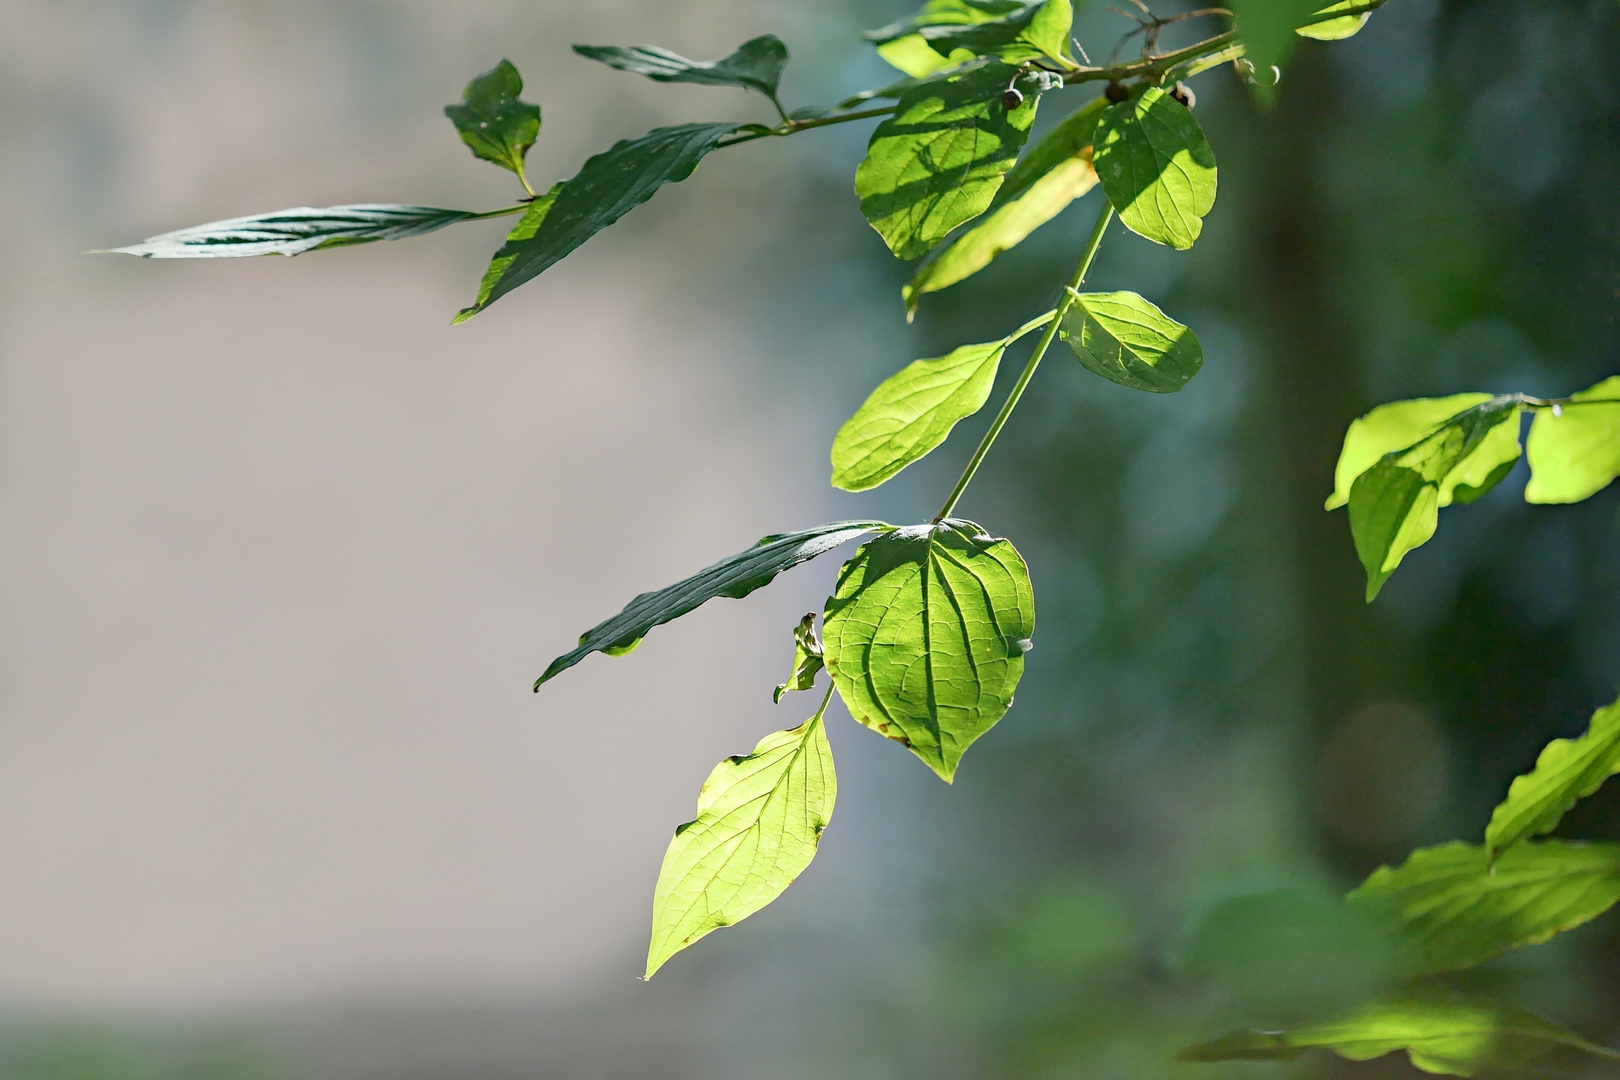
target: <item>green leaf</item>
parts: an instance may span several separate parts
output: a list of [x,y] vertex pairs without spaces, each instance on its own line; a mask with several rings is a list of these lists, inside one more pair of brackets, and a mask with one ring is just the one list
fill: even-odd
[[822,644],[815,628],[815,612],[805,615],[794,631],[795,650],[792,670],[787,681],[776,687],[773,693],[773,703],[778,703],[786,692],[810,690],[814,685],[815,679],[824,666]]
[[1368,577],[1366,599],[1371,602],[1407,552],[1426,542],[1435,532],[1442,497],[1449,496],[1468,503],[1505,477],[1518,455],[1518,395],[1494,397],[1451,418],[1443,426],[1407,449],[1389,453],[1353,481],[1348,503],[1352,536]]
[[1192,330],[1164,315],[1156,306],[1133,292],[1076,294],[1060,326],[1060,334],[1085,368],[1123,386],[1160,394],[1180,390],[1201,368],[1203,357],[1200,343]]
[[547,196],[554,198],[531,236],[509,240],[494,256],[503,267],[499,279],[480,288],[480,301],[462,312],[456,321],[464,321],[555,264],[596,233],[651,197],[661,185],[686,179],[722,138],[743,126],[730,123],[708,123],[659,128],[637,139],[620,141],[610,149],[587,160],[578,174]]
[[1444,424],[1469,408],[1490,400],[1492,395],[1485,393],[1464,393],[1442,398],[1424,398],[1399,401],[1380,406],[1349,424],[1335,471],[1335,490],[1325,503],[1325,509],[1331,510],[1347,504],[1353,481],[1374,465],[1386,454],[1412,446]]
[[1091,163],[1091,142],[1096,123],[1108,102],[1100,97],[1064,119],[1026,153],[1007,174],[990,205],[988,217],[928,260],[901,293],[911,320],[922,294],[943,289],[969,277],[1018,243],[1095,185],[1097,177]]
[[1235,24],[1238,42],[1245,47],[1245,55],[1261,72],[1268,72],[1270,67],[1284,63],[1298,39],[1295,29],[1311,22],[1312,15],[1321,7],[1321,0],[1233,0],[1229,6],[1236,16]]
[[957,50],[948,56],[943,56],[934,50],[920,34],[913,34],[878,45],[877,50],[880,57],[909,76],[922,79],[975,60],[974,54],[964,49]]
[[1217,173],[1214,155],[1192,113],[1159,87],[1149,87],[1137,98],[1114,105],[1105,112],[1096,131],[1095,167],[1102,187],[1126,226],[1149,240],[1178,249],[1189,249],[1201,233],[1202,218],[1211,211],[1216,195]]
[[[1360,31],[1370,17],[1370,12],[1362,11],[1356,14],[1325,19],[1298,27],[1295,32],[1300,36],[1325,41],[1342,40],[1353,36]],[[1312,18],[1320,19],[1335,12],[1353,9],[1361,5],[1365,0],[1341,0],[1316,11]]]
[[895,530],[864,544],[842,569],[835,593],[828,602],[823,622],[827,667],[852,716],[860,723],[903,743],[949,783],[965,750],[1005,714],[1021,676],[1034,625],[1033,595],[1024,561],[1008,541],[988,535],[972,521],[950,520]]
[[728,758],[717,765],[699,792],[697,818],[679,827],[667,850],[656,885],[646,978],[650,978],[670,957],[712,931],[740,921],[775,900],[812,861],[822,832],[832,817],[836,795],[836,780],[831,752],[822,724],[826,701],[819,712],[802,726],[765,737],[749,755]]
[[1397,936],[1407,973],[1414,977],[1474,966],[1509,950],[1539,943],[1601,915],[1620,898],[1620,845],[1555,841],[1523,841],[1504,852],[1492,863],[1485,847],[1457,842],[1416,850],[1400,868],[1381,867],[1346,899],[1386,924]]
[[620,654],[632,650],[651,628],[684,615],[714,597],[742,598],[771,581],[778,574],[868,532],[893,528],[885,523],[873,521],[841,521],[791,533],[767,535],[751,548],[720,561],[667,588],[638,595],[621,612],[581,635],[578,647],[554,660],[535,684],[536,692],[542,684],[595,650]]
[[864,39],[881,44],[916,35],[922,30],[930,27],[968,25],[990,22],[1035,6],[1027,0],[928,0],[919,11],[880,28],[863,33]]
[[1537,411],[1526,443],[1532,476],[1524,493],[1527,502],[1545,504],[1579,502],[1603,489],[1620,474],[1620,376],[1614,376],[1571,396],[1566,405]]
[[465,89],[461,104],[445,106],[445,113],[453,122],[464,142],[478,158],[492,162],[523,177],[525,155],[537,139],[541,124],[541,108],[518,99],[524,83],[514,65],[503,59],[496,67],[471,81]]
[[574,45],[573,51],[617,69],[645,76],[656,81],[734,87],[754,90],[772,99],[776,96],[782,71],[788,59],[788,49],[776,35],[766,34],[747,41],[722,60],[710,62],[695,61],[663,48],[647,45],[630,47]]
[[1025,140],[1034,117],[1037,95],[1031,94],[1017,107],[1008,111],[1000,99],[1004,89],[1019,76],[1016,68],[999,62],[921,84],[900,97],[895,115],[874,129],[866,157],[856,171],[855,188],[864,215],[898,257],[911,260],[927,253],[956,227],[986,210]]
[[134,245],[92,253],[120,253],[158,259],[245,257],[277,254],[291,256],[314,250],[382,240],[395,240],[421,235],[458,222],[487,216],[475,212],[394,204],[354,204],[321,208],[301,207],[208,223],[154,236]]
[[1306,1050],[1323,1048],[1353,1061],[1365,1061],[1404,1050],[1415,1067],[1431,1073],[1471,1077],[1484,1068],[1512,1069],[1564,1045],[1607,1054],[1606,1049],[1593,1046],[1563,1027],[1531,1014],[1484,999],[1463,997],[1438,988],[1419,988],[1368,1003],[1340,1018],[1287,1031],[1238,1030],[1214,1041],[1185,1049],[1177,1056],[1182,1061],[1207,1062],[1238,1060],[1293,1060]]
[[493,291],[506,275],[516,256],[504,253],[518,242],[528,240],[535,235],[566,182],[559,181],[545,194],[530,202],[523,216],[509,233],[503,246],[492,260],[481,280],[476,301],[473,306],[461,310],[453,320],[453,324],[464,323],[490,302]]
[[1062,61],[1066,53],[1072,17],[1071,0],[1045,0],[1045,2],[1027,4],[1017,10],[990,20],[971,24],[934,24],[920,28],[917,35],[942,57],[951,58],[963,51],[975,56],[996,56],[1012,63],[1043,56]]
[[1505,800],[1494,809],[1485,835],[1488,854],[1492,859],[1523,839],[1549,832],[1578,800],[1593,794],[1608,778],[1620,771],[1620,700],[1595,711],[1585,735],[1575,740],[1560,739],[1550,742],[1540,754],[1533,770],[1514,779]]

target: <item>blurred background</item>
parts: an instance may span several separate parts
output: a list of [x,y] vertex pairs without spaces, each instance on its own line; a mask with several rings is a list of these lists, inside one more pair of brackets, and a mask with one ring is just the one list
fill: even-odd
[[[934,512],[990,414],[875,494],[842,495],[826,485],[829,439],[877,381],[913,359],[1000,335],[1050,304],[1095,215],[1095,192],[981,274],[903,318],[896,264],[849,191],[869,128],[859,123],[724,152],[523,290],[455,329],[506,222],[297,258],[165,264],[79,254],[197,222],[290,206],[380,200],[487,209],[518,194],[509,175],[472,159],[441,112],[469,78],[510,57],[546,118],[528,167],[537,184],[571,175],[587,155],[662,123],[770,117],[762,103],[729,90],[653,84],[571,55],[569,43],[655,43],[706,59],[766,31],[789,42],[788,106],[825,102],[893,77],[857,35],[908,10],[900,0],[513,3],[10,0],[0,18],[0,1076],[46,1080],[382,1078],[915,1078],[1402,1077],[1406,1063],[1176,1066],[1173,1050],[1241,1024],[1284,1025],[1354,1003],[1384,978],[1381,950],[1335,903],[1365,872],[1422,844],[1479,836],[1491,807],[1549,737],[1575,734],[1620,684],[1620,490],[1572,507],[1525,506],[1523,467],[1474,507],[1452,509],[1369,608],[1343,514],[1321,511],[1347,421],[1393,398],[1481,390],[1561,395],[1616,372],[1616,6],[1606,0],[1392,0],[1353,41],[1300,44],[1270,109],[1222,70],[1198,77],[1198,114],[1221,160],[1221,195],[1197,248],[1179,255],[1115,229],[1090,280],[1142,292],[1197,330],[1208,362],[1185,392],[1160,399],[1107,384],[1054,353],[960,509],[1017,544],[1032,567],[1040,621],[1016,707],[968,756],[953,788],[833,707],[841,802],[816,863],[777,904],[638,981],[658,860],[714,762],[808,716],[807,694],[769,703],[791,660],[790,627],[830,591],[836,557],[803,566],[744,602],[715,601],[621,659],[591,658],[535,696],[528,687],[548,659],[625,601],[774,532],[847,516],[919,521]],[[1612,917],[1458,980],[1620,1045],[1620,918]],[[1561,836],[1620,839],[1620,789],[1613,785],[1565,819]],[[1075,31],[1095,56],[1132,25],[1092,0]],[[1094,83],[1044,100],[1041,126],[1098,92]],[[1538,1075],[1610,1075],[1591,1063],[1559,1059]]]

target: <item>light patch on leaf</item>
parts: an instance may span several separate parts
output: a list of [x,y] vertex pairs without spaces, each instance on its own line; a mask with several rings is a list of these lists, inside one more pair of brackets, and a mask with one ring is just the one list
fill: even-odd
[[1159,87],[1149,87],[1137,98],[1114,105],[1105,112],[1096,132],[1095,166],[1100,183],[1126,227],[1152,241],[1178,249],[1189,249],[1201,233],[1202,219],[1211,211],[1216,195],[1217,173],[1214,155],[1192,113]]

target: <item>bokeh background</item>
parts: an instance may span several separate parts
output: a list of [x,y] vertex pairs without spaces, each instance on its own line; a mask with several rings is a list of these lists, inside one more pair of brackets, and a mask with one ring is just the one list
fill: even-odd
[[[849,192],[866,124],[726,150],[525,289],[455,329],[504,223],[289,259],[162,264],[79,253],[238,213],[361,200],[492,208],[516,195],[510,177],[469,157],[440,111],[472,76],[509,56],[546,112],[530,175],[547,184],[613,141],[673,121],[770,118],[740,92],[653,84],[572,56],[569,43],[654,43],[711,58],[764,31],[789,41],[789,106],[828,101],[891,77],[857,33],[904,12],[897,0],[514,3],[9,0],[0,15],[0,1076],[37,1080],[960,1078],[1403,1077],[1405,1063],[1176,1066],[1173,1050],[1242,1023],[1284,1024],[1353,1002],[1384,977],[1379,943],[1342,916],[1335,896],[1416,845],[1479,835],[1492,805],[1550,736],[1574,734],[1620,684],[1620,491],[1571,507],[1526,507],[1523,467],[1474,507],[1453,509],[1369,608],[1343,515],[1321,511],[1345,423],[1385,399],[1476,390],[1565,394],[1616,372],[1617,8],[1607,0],[1392,0],[1353,41],[1301,44],[1269,109],[1222,70],[1197,79],[1198,115],[1221,158],[1221,196],[1196,249],[1179,255],[1115,230],[1091,281],[1140,291],[1197,329],[1209,361],[1185,392],[1159,399],[1106,384],[1054,353],[960,509],[1018,544],[1033,568],[1040,623],[1016,707],[970,754],[953,788],[833,707],[841,802],[816,863],[778,904],[637,982],[659,856],[714,762],[804,718],[807,694],[773,708],[795,621],[828,593],[838,559],[811,563],[743,602],[715,601],[618,661],[596,656],[532,696],[542,664],[624,601],[773,532],[849,515],[916,521],[933,512],[989,416],[875,494],[846,496],[826,486],[829,438],[877,381],[910,360],[1002,334],[1049,304],[1085,238],[1096,193],[905,325],[894,263]],[[1620,920],[1609,918],[1460,980],[1620,1045]],[[1568,817],[1559,834],[1620,840],[1620,791],[1612,786]],[[1076,22],[1082,43],[1104,53],[1130,23],[1092,1]],[[1097,92],[1093,85],[1042,102],[1043,125]],[[1561,1058],[1539,1075],[1610,1075]]]

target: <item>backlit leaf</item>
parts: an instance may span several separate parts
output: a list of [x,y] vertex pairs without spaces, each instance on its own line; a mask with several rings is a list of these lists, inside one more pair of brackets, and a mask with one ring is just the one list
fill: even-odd
[[1513,780],[1506,799],[1495,808],[1486,831],[1486,845],[1491,858],[1524,839],[1549,832],[1578,800],[1594,793],[1608,778],[1620,771],[1620,700],[1594,712],[1585,735],[1573,740],[1555,739],[1542,750],[1532,771]]
[[465,89],[461,104],[445,106],[445,114],[451,119],[465,143],[477,158],[493,162],[523,177],[525,155],[537,139],[541,124],[541,108],[518,99],[524,83],[514,65],[504,59],[496,67],[471,81]]
[[951,780],[964,750],[1005,714],[1020,679],[1034,626],[1033,597],[1026,566],[1009,541],[987,535],[974,523],[955,519],[895,530],[864,544],[844,567],[823,619],[827,669],[852,716],[861,723],[904,744],[946,780]]
[[836,783],[832,756],[823,725],[823,709],[802,726],[765,737],[749,755],[728,758],[715,768],[699,792],[697,819],[679,827],[666,853],[655,890],[652,931],[645,977],[650,978],[671,956],[716,929],[734,924],[772,902],[810,863],[835,807]]
[[773,703],[779,703],[786,692],[810,690],[814,685],[816,676],[824,668],[822,644],[815,628],[815,613],[807,613],[794,630],[795,648],[793,666],[788,680],[776,687],[773,693]]
[[792,533],[768,535],[756,545],[716,563],[671,586],[637,596],[621,612],[582,635],[578,647],[554,660],[535,684],[535,689],[591,652],[600,651],[622,654],[632,649],[651,628],[684,615],[714,597],[742,598],[771,581],[777,574],[868,532],[892,528],[884,523],[872,521],[842,521]]
[[782,71],[788,59],[788,52],[784,43],[774,35],[767,34],[747,41],[722,60],[709,62],[695,61],[661,47],[645,45],[632,47],[573,45],[574,52],[618,69],[642,75],[657,81],[735,87],[754,90],[772,98],[776,96]]
[[461,312],[456,321],[464,321],[507,293],[542,273],[591,237],[652,196],[660,186],[685,179],[722,138],[737,131],[741,124],[709,123],[659,128],[637,139],[621,141],[608,150],[587,160],[578,174],[562,185],[531,236],[509,240],[494,256],[503,267],[498,280],[481,288],[479,302]]
[[1074,299],[1064,317],[1059,333],[1082,364],[1089,370],[1125,387],[1166,394],[1181,389],[1200,369],[1204,358],[1197,337],[1189,328],[1165,316],[1156,306],[1133,292],[1079,294]]
[[141,243],[97,253],[122,253],[158,259],[244,257],[278,254],[292,256],[315,250],[381,240],[395,240],[421,235],[457,222],[476,219],[484,215],[473,212],[430,207],[388,204],[354,204],[322,208],[302,207],[208,223],[150,237]]
[[922,27],[916,32],[935,52],[945,57],[953,57],[964,51],[975,56],[995,56],[1013,63],[1044,56],[1061,61],[1067,50],[1069,30],[1072,22],[1071,0],[1044,0],[1044,2],[1025,4],[1017,10],[987,21],[967,24],[935,24]]
[[1620,376],[1614,376],[1571,396],[1568,403],[1556,409],[1539,409],[1532,422],[1526,445],[1532,474],[1524,495],[1532,503],[1569,503],[1581,501],[1608,486],[1620,472]]
[[1600,915],[1620,899],[1620,845],[1555,841],[1524,841],[1504,851],[1492,865],[1485,847],[1457,842],[1416,850],[1401,867],[1380,867],[1347,900],[1383,922],[1396,934],[1406,973],[1416,976],[1470,967],[1517,948],[1537,944]]
[[559,180],[546,194],[530,202],[523,216],[509,233],[505,244],[492,260],[481,281],[475,305],[461,311],[452,321],[456,323],[464,322],[489,302],[492,292],[505,276],[516,256],[502,253],[518,242],[530,239],[535,235],[565,183]]
[[1313,17],[1322,20],[1298,27],[1295,32],[1301,36],[1324,41],[1332,41],[1345,39],[1357,34],[1370,18],[1370,12],[1366,11],[1334,18],[1321,18],[1335,12],[1354,8],[1361,5],[1364,0],[1341,0],[1316,11]]
[[1365,1061],[1403,1050],[1418,1069],[1437,1074],[1471,1076],[1486,1068],[1515,1068],[1562,1046],[1592,1048],[1572,1032],[1534,1015],[1484,999],[1463,997],[1438,988],[1419,988],[1368,1003],[1340,1018],[1284,1031],[1238,1030],[1214,1041],[1183,1050],[1177,1057],[1182,1061],[1209,1062],[1236,1060],[1293,1060],[1306,1050],[1325,1049],[1353,1061]]
[[1201,233],[1202,219],[1213,208],[1218,177],[1214,155],[1192,113],[1159,87],[1149,87],[1137,98],[1114,105],[1105,112],[1097,128],[1094,162],[1101,185],[1127,227],[1148,239],[1178,249],[1189,249]]
[[1424,398],[1399,401],[1379,406],[1351,423],[1347,429],[1335,472],[1335,489],[1325,503],[1325,509],[1331,510],[1347,504],[1353,481],[1388,453],[1410,447],[1462,412],[1491,399],[1492,395],[1485,393],[1464,393],[1441,398]]
[[1001,102],[1002,93],[1018,74],[1015,67],[997,62],[921,84],[900,97],[896,114],[874,129],[866,157],[856,171],[855,188],[864,215],[898,257],[909,260],[927,253],[956,227],[986,210],[1025,140],[1034,117],[1037,95],[1031,94],[1011,111]]

